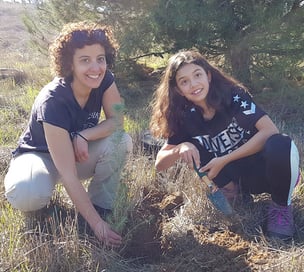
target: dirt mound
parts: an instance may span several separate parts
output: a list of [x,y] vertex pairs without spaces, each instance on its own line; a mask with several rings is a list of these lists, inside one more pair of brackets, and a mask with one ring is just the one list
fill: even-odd
[[[138,224],[132,231],[132,235],[129,236],[130,240],[123,252],[124,257],[136,259],[141,264],[153,263],[153,265],[158,265],[158,271],[250,271],[261,271],[266,264],[269,265],[271,259],[275,260],[276,253],[270,250],[266,247],[262,247],[257,241],[257,237],[250,237],[240,222],[239,214],[234,218],[228,219],[233,222],[225,228],[219,227],[210,228],[206,225],[199,223],[182,224],[183,230],[178,225],[178,215],[184,204],[184,200],[181,194],[176,193],[170,194],[165,193],[154,190],[150,191],[144,190],[144,199],[140,206],[137,207],[132,215],[132,221],[137,220]],[[265,236],[261,235],[260,240]]]
[[138,222],[130,235],[129,243],[127,245],[123,253],[124,256],[130,258],[139,258],[145,262],[152,262],[159,261],[163,253],[162,244],[162,230],[163,222],[169,218],[174,216],[174,211],[183,205],[183,197],[179,194],[168,194],[153,190],[149,191],[145,189],[143,193],[143,200],[139,207],[137,207],[130,217],[132,217],[131,221]]

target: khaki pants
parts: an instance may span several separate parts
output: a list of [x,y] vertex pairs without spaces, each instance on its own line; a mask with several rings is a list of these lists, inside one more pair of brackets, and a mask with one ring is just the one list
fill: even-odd
[[[16,156],[11,160],[9,169],[4,181],[6,197],[13,207],[25,212],[34,211],[42,208],[48,204],[52,196],[56,183],[60,182],[60,177],[49,153],[27,152]],[[119,184],[121,171],[128,155],[132,150],[132,139],[128,134],[120,132],[96,141],[89,142],[89,159],[83,163],[76,163],[78,175],[80,180],[84,180],[92,178],[88,188],[88,192],[93,204],[106,209],[111,209],[115,198],[118,185]]]

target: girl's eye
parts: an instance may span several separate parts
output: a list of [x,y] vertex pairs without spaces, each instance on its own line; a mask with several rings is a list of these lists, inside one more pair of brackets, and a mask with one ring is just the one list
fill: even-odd
[[182,80],[181,83],[181,85],[186,85],[188,81],[186,80]]
[[196,77],[198,77],[198,78],[202,76],[202,73],[198,72],[200,73],[196,73]]

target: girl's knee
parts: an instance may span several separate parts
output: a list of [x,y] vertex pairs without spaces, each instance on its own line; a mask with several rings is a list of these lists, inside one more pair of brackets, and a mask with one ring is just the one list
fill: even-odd
[[267,141],[264,148],[264,156],[267,162],[277,166],[280,167],[280,166],[285,167],[283,166],[289,165],[293,167],[298,167],[299,163],[299,153],[297,148],[294,142],[289,136],[282,134],[275,134],[270,137]]
[[271,136],[270,136],[266,142],[264,148],[265,153],[266,155],[271,154],[278,154],[285,151],[288,152],[289,152],[292,147],[293,143],[294,144],[292,140],[288,135],[280,134],[275,134]]
[[268,138],[266,142],[265,147],[272,148],[278,148],[283,145],[283,146],[287,146],[289,147],[292,140],[288,135],[284,134],[274,134]]

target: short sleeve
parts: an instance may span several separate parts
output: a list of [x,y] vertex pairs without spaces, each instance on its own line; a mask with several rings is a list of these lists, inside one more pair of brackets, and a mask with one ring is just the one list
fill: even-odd
[[249,129],[255,126],[256,122],[263,116],[267,113],[259,107],[253,100],[252,96],[242,88],[237,88],[232,91],[232,99],[231,104],[232,114],[236,119],[239,124],[243,127]]

